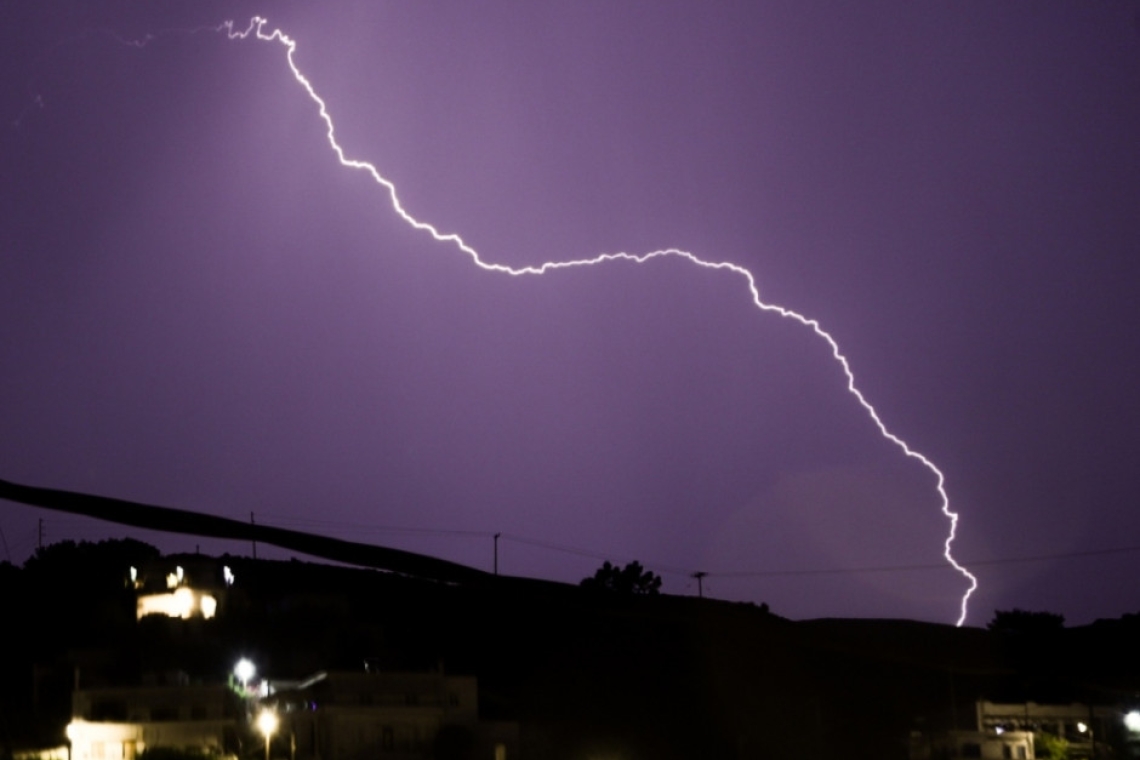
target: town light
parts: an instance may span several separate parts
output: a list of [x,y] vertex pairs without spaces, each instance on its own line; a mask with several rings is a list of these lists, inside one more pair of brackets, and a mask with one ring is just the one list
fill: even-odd
[[1124,715],[1124,724],[1129,731],[1136,733],[1140,733],[1140,711],[1133,710]]
[[270,760],[270,741],[272,736],[277,730],[279,723],[276,713],[268,709],[263,709],[258,715],[256,722],[258,729],[265,736],[265,760]]
[[244,690],[248,685],[248,682],[255,676],[256,669],[253,663],[248,658],[242,658],[236,664],[234,668],[234,675],[238,678]]
[[260,732],[268,738],[277,731],[279,720],[274,710],[264,709],[258,714],[257,721],[257,726]]

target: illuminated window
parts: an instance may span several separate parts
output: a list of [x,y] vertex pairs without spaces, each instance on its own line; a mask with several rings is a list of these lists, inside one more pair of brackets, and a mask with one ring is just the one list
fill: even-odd
[[200,614],[207,619],[214,617],[217,609],[217,600],[209,594],[198,594],[189,587],[181,586],[171,593],[142,595],[137,598],[137,618],[141,620],[146,615],[159,614],[184,619]]
[[173,595],[173,608],[174,612],[173,616],[185,619],[191,616],[195,606],[195,600],[193,591],[187,587],[177,588]]

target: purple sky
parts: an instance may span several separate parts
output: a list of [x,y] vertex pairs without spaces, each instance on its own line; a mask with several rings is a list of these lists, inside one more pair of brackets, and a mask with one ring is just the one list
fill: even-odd
[[[162,34],[140,48],[116,40],[262,15],[298,42],[297,62],[327,103],[348,155],[375,163],[415,217],[462,236],[488,261],[515,266],[675,247],[750,270],[765,300],[819,320],[846,353],[861,389],[891,430],[940,467],[960,523],[955,553],[980,579],[967,623],[984,626],[996,609],[1054,610],[1075,624],[1140,610],[1140,513],[1133,493],[1140,454],[1140,6],[1133,2],[833,2],[321,3],[4,3],[0,12],[0,478],[193,509],[421,551],[490,569],[496,531],[502,572],[577,581],[607,558],[657,569],[670,593],[695,594],[698,569],[708,596],[762,602],[787,617],[885,616],[954,622],[966,582],[940,559],[947,528],[933,474],[884,439],[851,395],[827,345],[803,326],[754,308],[743,278],[674,259],[597,266],[518,278],[482,271],[454,247],[408,228],[369,176],[338,166],[313,103],[291,77],[283,46],[208,32]],[[3,557],[20,563],[34,549],[39,518],[48,541],[135,535],[169,550],[249,551],[249,546],[161,536],[2,503]],[[888,567],[892,572],[776,573]]]

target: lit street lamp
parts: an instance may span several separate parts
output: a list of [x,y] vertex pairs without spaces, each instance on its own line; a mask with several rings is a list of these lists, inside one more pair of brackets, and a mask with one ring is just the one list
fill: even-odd
[[256,724],[259,730],[265,736],[265,760],[270,760],[270,741],[272,736],[277,730],[279,723],[278,716],[272,710],[264,709],[257,715]]
[[242,658],[236,664],[234,668],[234,674],[238,679],[244,689],[248,688],[248,682],[253,678],[256,673],[256,669],[253,663],[248,658]]

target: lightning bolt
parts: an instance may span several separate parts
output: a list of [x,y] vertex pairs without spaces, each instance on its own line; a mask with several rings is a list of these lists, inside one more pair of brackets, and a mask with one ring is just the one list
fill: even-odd
[[348,157],[336,138],[336,129],[325,102],[295,63],[296,41],[278,29],[266,33],[267,19],[255,16],[244,30],[236,29],[230,20],[215,28],[232,40],[244,40],[250,37],[267,42],[277,42],[285,47],[287,62],[295,79],[317,106],[320,117],[326,125],[326,137],[340,164],[347,168],[364,171],[387,192],[393,209],[409,226],[429,234],[437,241],[451,244],[468,256],[475,265],[484,270],[513,276],[540,275],[555,270],[598,265],[614,261],[625,261],[642,264],[658,258],[677,257],[703,268],[728,271],[744,279],[754,305],[762,311],[775,313],[784,318],[796,321],[827,343],[834,359],[840,366],[846,378],[847,390],[866,412],[882,436],[896,446],[908,457],[916,460],[935,477],[943,515],[949,520],[950,528],[943,546],[943,556],[952,568],[968,580],[968,587],[961,598],[957,626],[962,626],[967,618],[969,599],[978,586],[977,578],[955,559],[951,550],[957,531],[959,514],[951,509],[945,485],[945,476],[933,462],[888,429],[875,409],[859,389],[849,363],[836,341],[817,321],[785,307],[765,302],[761,297],[754,275],[746,268],[728,261],[707,261],[688,251],[675,248],[667,248],[639,254],[623,252],[599,254],[589,258],[547,262],[537,265],[516,267],[485,261],[476,250],[455,233],[442,233],[433,225],[415,218],[402,205],[393,182],[384,177],[372,163]]

